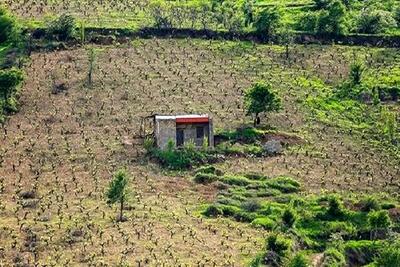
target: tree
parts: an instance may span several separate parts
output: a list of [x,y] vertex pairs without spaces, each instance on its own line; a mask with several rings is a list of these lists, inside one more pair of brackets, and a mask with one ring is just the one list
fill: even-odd
[[87,83],[88,81],[88,86],[91,87],[92,85],[92,78],[94,66],[96,55],[95,49],[92,46],[88,51],[89,68],[88,71],[88,78]]
[[123,221],[123,214],[124,202],[126,201],[127,195],[128,174],[125,170],[121,169],[115,173],[113,179],[110,183],[109,187],[106,194],[107,198],[107,203],[109,204],[113,204],[119,202],[120,206],[120,208],[119,221]]
[[256,16],[255,23],[254,21],[254,26],[257,32],[263,34],[269,35],[275,32],[279,26],[281,17],[278,9],[274,7],[275,8],[265,8],[260,11]]
[[14,69],[6,70],[0,70],[0,92],[3,96],[5,100],[7,100],[15,90],[18,85],[22,82],[23,78],[22,72],[20,70],[16,69],[12,68]]
[[392,15],[392,13],[388,11],[371,9],[367,9],[361,13],[357,20],[357,32],[371,34],[375,34],[385,32],[386,29],[392,28],[396,26],[397,24],[395,20]]
[[61,41],[65,41],[73,37],[73,36],[75,32],[75,19],[70,15],[64,14],[62,15],[56,19],[50,22],[48,26],[47,33],[50,37],[55,37],[59,40]]
[[242,9],[244,16],[245,20],[244,22],[245,26],[247,26],[252,25],[250,24],[254,22],[254,9],[255,1],[253,0],[244,0],[242,5]]
[[346,8],[341,1],[336,0],[330,4],[326,10],[322,10],[319,15],[317,25],[317,32],[320,33],[338,34],[342,34],[346,31],[345,22]]
[[289,30],[289,27],[285,27],[285,29],[279,33],[279,40],[285,47],[285,56],[287,61],[289,58],[289,50],[290,46],[294,43],[295,39],[295,35]]
[[245,96],[245,104],[247,111],[247,115],[254,114],[254,127],[261,122],[260,121],[259,114],[263,112],[268,112],[277,111],[281,109],[281,101],[277,94],[271,90],[271,84],[267,84],[261,81],[254,84],[246,91]]

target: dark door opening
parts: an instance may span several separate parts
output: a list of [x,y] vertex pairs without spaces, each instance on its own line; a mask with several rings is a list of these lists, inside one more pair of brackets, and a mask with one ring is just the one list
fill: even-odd
[[183,146],[184,144],[184,130],[182,129],[177,129],[176,134],[176,143],[177,147]]

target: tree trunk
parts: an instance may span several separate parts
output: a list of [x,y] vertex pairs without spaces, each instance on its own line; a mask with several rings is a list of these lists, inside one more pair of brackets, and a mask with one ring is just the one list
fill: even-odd
[[124,198],[122,195],[120,202],[120,214],[119,219],[122,223],[123,219],[123,210]]
[[290,45],[286,44],[286,60],[290,59],[289,58],[289,46]]

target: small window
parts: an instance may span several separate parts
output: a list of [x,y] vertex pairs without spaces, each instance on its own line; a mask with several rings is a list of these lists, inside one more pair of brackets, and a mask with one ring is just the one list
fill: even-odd
[[184,130],[182,129],[177,129],[176,134],[176,143],[177,147],[183,146],[184,144]]
[[196,130],[196,135],[198,139],[203,139],[204,137],[204,127],[197,127]]

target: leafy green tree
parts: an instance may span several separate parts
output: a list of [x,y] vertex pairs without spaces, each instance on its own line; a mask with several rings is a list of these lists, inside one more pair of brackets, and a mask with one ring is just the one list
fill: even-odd
[[281,16],[279,11],[280,10],[275,7],[273,8],[265,8],[260,11],[256,16],[254,23],[254,26],[257,32],[263,34],[269,35],[275,32],[278,28],[280,24]]
[[121,169],[115,173],[112,181],[110,182],[109,187],[106,194],[107,198],[107,203],[109,204],[113,204],[119,202],[120,206],[120,208],[119,221],[123,221],[123,211],[125,200],[126,202],[127,194],[128,175],[125,170]]
[[282,108],[280,99],[276,93],[272,91],[271,85],[261,81],[254,84],[246,91],[245,96],[245,105],[247,109],[247,114],[249,115],[254,114],[254,127],[261,122],[259,117],[260,113],[267,112],[278,111]]
[[244,22],[245,26],[247,26],[251,25],[254,21],[254,9],[255,1],[253,0],[244,0],[242,6],[242,8],[244,16]]
[[316,29],[317,33],[341,34],[346,32],[345,20],[346,8],[341,1],[335,0],[328,6],[326,10],[322,10],[319,15]]
[[290,30],[288,26],[284,28],[284,30],[279,33],[279,40],[285,47],[285,57],[287,61],[289,58],[289,50],[290,46],[294,43],[295,39],[295,35]]
[[6,100],[11,96],[13,92],[15,92],[16,87],[21,83],[23,79],[23,75],[21,71],[13,68],[14,69],[6,70],[0,70],[0,92],[5,100]]
[[57,37],[55,38],[61,41],[65,41],[71,38],[73,38],[75,31],[75,20],[72,16],[67,14],[62,15],[56,19],[50,22],[47,29],[47,34],[51,37]]
[[391,12],[382,10],[371,9],[367,9],[361,13],[357,20],[357,32],[371,34],[383,33],[390,28],[396,27],[397,23],[393,17]]
[[306,12],[306,13],[302,15],[296,25],[297,30],[303,31],[311,33],[313,33],[316,31],[319,15],[318,17],[318,12]]

